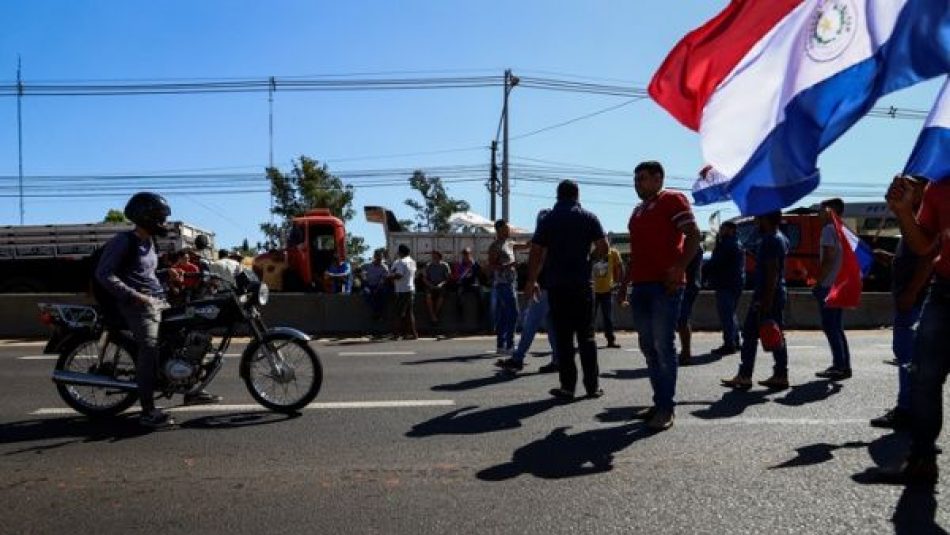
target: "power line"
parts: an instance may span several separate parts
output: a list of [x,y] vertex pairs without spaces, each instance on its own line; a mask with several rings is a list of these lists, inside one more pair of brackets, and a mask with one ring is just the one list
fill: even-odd
[[525,138],[565,126],[612,111],[622,108],[647,97],[635,97],[622,103],[603,108],[571,119],[544,127],[528,132],[510,137],[510,140],[516,140]]

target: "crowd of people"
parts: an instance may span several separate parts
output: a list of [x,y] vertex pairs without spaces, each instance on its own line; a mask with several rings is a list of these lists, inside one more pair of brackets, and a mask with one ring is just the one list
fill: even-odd
[[[679,192],[664,189],[664,169],[657,161],[638,164],[634,173],[635,190],[641,201],[629,218],[630,255],[627,267],[610,244],[597,216],[581,207],[578,184],[566,179],[558,185],[556,205],[539,213],[532,239],[526,245],[512,242],[506,221],[498,221],[486,271],[490,279],[498,367],[513,374],[522,370],[534,336],[542,325],[548,332],[552,360],[540,367],[540,372],[559,372],[559,385],[549,393],[559,400],[576,400],[579,377],[574,355],[579,355],[584,398],[601,397],[594,316],[599,312],[608,347],[619,347],[613,324],[614,302],[632,314],[640,349],[646,360],[654,406],[636,414],[653,431],[667,430],[674,424],[678,368],[693,359],[690,318],[702,277],[713,291],[722,330],[722,344],[709,352],[719,357],[739,353],[737,374],[721,381],[723,387],[739,390],[752,389],[756,355],[760,346],[774,358],[771,374],[757,384],[774,391],[790,388],[784,313],[787,301],[785,268],[790,249],[779,210],[754,216],[755,234],[740,244],[735,223],[727,220],[718,230],[715,247],[703,268],[700,235],[688,198]],[[898,176],[886,193],[887,202],[899,221],[903,237],[895,253],[876,251],[877,260],[892,263],[894,310],[893,350],[898,366],[898,392],[895,407],[869,423],[877,427],[911,431],[913,445],[905,463],[878,473],[885,480],[932,483],[937,480],[936,443],[942,424],[942,386],[950,365],[938,345],[944,342],[950,302],[950,182],[928,184],[920,177]],[[814,374],[830,381],[845,381],[852,377],[850,349],[843,325],[843,310],[827,302],[843,264],[845,244],[833,221],[844,213],[844,202],[836,198],[823,201],[818,212],[822,222],[818,271],[813,293],[831,357],[830,366]],[[459,276],[478,264],[465,252],[466,267],[449,268],[436,253],[423,278],[431,321],[438,322],[443,284],[458,284]],[[519,342],[514,344],[518,311],[515,249],[529,248],[527,281],[523,288],[527,298]],[[744,289],[751,287],[751,300],[742,324],[735,315]],[[745,280],[748,254],[755,259],[750,281]],[[405,263],[410,251],[404,247],[397,262]],[[414,262],[401,271],[412,279]],[[411,308],[397,307],[399,313],[411,315]]]

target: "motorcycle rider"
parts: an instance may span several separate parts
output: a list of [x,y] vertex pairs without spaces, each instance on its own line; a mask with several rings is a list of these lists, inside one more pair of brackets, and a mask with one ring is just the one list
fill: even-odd
[[[167,235],[166,221],[172,211],[163,196],[150,192],[138,192],[130,198],[124,209],[125,216],[136,225],[134,230],[117,234],[106,243],[95,271],[96,280],[115,298],[116,306],[137,344],[136,375],[142,412],[139,420],[141,425],[152,428],[158,428],[176,424],[170,414],[155,406],[154,395],[159,352],[159,328],[162,310],[168,308],[163,287],[156,275],[158,260],[154,238]],[[214,403],[221,401],[220,397],[203,391],[185,398],[185,404]],[[133,248],[136,254],[130,254]]]

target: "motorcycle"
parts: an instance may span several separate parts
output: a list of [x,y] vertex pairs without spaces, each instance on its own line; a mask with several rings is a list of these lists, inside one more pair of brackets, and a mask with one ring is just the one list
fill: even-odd
[[[206,272],[199,275],[205,283],[213,281],[218,289],[162,311],[159,333],[160,352],[155,395],[169,397],[175,394],[192,394],[203,390],[215,377],[222,367],[225,354],[239,327],[246,327],[252,338],[240,358],[239,374],[249,392],[257,403],[275,412],[294,413],[305,407],[318,395],[323,379],[322,365],[316,352],[309,345],[310,337],[301,331],[287,327],[268,328],[263,322],[260,309],[268,303],[269,289],[249,270],[243,270],[231,281]],[[60,354],[51,377],[60,396],[74,410],[91,417],[105,417],[117,415],[132,406],[138,399],[138,387],[135,377],[136,344],[130,332],[115,323],[114,318],[104,318],[97,306],[40,303],[41,321],[52,327],[52,335],[44,352]],[[220,342],[215,347],[212,333],[221,335]]]

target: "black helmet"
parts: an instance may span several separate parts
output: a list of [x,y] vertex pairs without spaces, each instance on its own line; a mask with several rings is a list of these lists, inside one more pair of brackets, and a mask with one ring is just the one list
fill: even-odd
[[149,192],[138,192],[130,198],[124,210],[124,215],[131,221],[153,235],[158,236],[165,236],[168,232],[165,222],[171,214],[171,210],[165,198],[160,195]]
[[196,236],[194,242],[196,250],[200,251],[208,249],[210,246],[209,238],[205,235],[201,234]]

